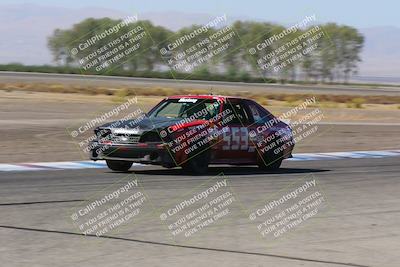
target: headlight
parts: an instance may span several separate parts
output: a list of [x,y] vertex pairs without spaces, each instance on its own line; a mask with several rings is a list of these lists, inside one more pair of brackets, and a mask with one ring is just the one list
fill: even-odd
[[104,138],[110,135],[111,134],[111,130],[109,129],[96,128],[94,131],[96,136],[100,139],[100,138]]

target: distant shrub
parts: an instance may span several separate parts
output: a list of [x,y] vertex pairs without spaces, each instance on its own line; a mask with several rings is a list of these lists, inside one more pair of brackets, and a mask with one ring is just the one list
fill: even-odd
[[354,108],[359,108],[357,109],[363,108],[363,104],[365,103],[365,99],[363,98],[353,98],[351,101],[353,105]]

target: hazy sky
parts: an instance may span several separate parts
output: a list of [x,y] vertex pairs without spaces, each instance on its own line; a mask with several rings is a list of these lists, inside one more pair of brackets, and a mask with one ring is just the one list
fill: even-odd
[[306,15],[316,14],[319,22],[335,22],[360,27],[383,26],[395,26],[400,27],[400,15],[399,17],[400,4],[400,0],[382,0],[378,1],[364,0],[278,0],[271,1],[269,0],[248,0],[244,1],[226,0],[197,0],[199,1],[188,0],[81,0],[0,0],[0,4],[11,4],[32,3],[51,6],[72,7],[100,7],[113,9],[140,15],[141,12],[160,12],[175,11],[191,13],[221,14],[225,13],[229,16],[240,17],[284,23],[291,23]]

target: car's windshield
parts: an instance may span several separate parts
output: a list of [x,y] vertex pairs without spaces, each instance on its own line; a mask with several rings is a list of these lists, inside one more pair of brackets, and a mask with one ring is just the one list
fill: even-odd
[[171,118],[191,118],[192,120],[201,119],[210,119],[214,116],[218,114],[219,108],[219,104],[216,100],[212,99],[181,98],[179,99],[170,99],[166,100],[148,114],[150,118],[160,117]]

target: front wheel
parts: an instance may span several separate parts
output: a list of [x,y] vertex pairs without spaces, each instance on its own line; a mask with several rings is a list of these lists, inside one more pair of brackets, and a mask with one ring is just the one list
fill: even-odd
[[183,164],[182,165],[183,170],[188,173],[196,175],[202,175],[207,173],[210,160],[210,153],[209,149],[205,149],[207,150],[200,153],[191,157],[188,161]]
[[123,172],[128,171],[131,167],[133,163],[133,162],[128,161],[110,160],[106,160],[106,161],[108,168],[114,171],[118,171]]

